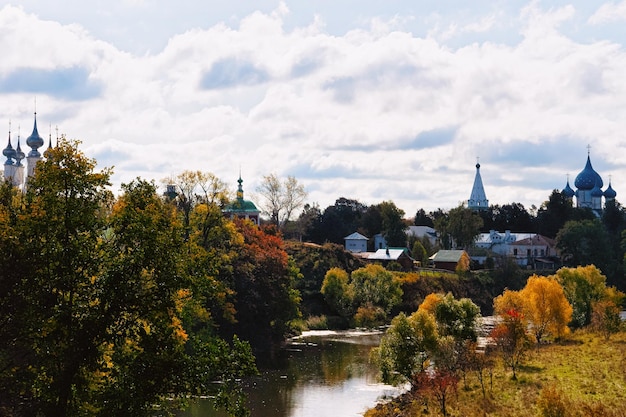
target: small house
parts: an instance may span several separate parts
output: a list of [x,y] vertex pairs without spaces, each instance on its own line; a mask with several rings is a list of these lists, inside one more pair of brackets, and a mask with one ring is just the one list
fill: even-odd
[[384,249],[378,249],[375,253],[371,253],[366,260],[372,261],[379,262],[385,267],[391,262],[396,262],[401,265],[402,269],[407,271],[413,268],[414,261],[412,257],[411,257],[407,248],[388,248]]
[[456,271],[458,266],[460,266],[465,270],[469,270],[470,259],[469,255],[466,251],[462,250],[441,250],[436,253],[429,258],[433,263],[435,268],[448,270],[452,271]]
[[357,232],[355,232],[344,238],[345,246],[346,250],[352,253],[359,253],[367,251],[367,242],[369,239],[363,235]]

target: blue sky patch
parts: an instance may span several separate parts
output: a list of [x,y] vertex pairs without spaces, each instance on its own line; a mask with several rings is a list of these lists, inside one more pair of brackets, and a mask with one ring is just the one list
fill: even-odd
[[28,68],[27,67],[17,68],[4,77],[0,78],[0,93],[28,93],[45,94],[69,100],[84,100],[98,97],[102,91],[100,84],[89,79],[89,71],[81,67],[75,67],[51,69]]

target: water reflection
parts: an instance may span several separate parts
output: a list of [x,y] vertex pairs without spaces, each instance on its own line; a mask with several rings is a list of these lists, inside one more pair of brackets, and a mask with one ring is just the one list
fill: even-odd
[[[309,332],[289,345],[278,364],[262,371],[261,375],[246,381],[246,390],[252,417],[314,417],[323,416],[344,417],[361,416],[366,409],[373,407],[380,398],[397,394],[397,389],[378,383],[377,378],[377,371],[368,361],[370,350],[379,344],[381,335],[377,333],[349,332]],[[213,410],[209,400],[198,400],[182,416],[189,417],[212,416],[225,416]]]

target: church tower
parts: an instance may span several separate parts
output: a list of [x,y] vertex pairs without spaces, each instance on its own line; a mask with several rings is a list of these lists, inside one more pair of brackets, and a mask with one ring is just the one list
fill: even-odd
[[242,185],[243,181],[240,173],[238,181],[238,186],[236,195],[236,199],[226,206],[223,211],[224,215],[229,218],[239,218],[249,220],[258,226],[260,223],[260,211],[252,201],[246,200],[244,198],[244,194]]
[[590,152],[588,146],[588,155],[585,167],[576,177],[574,184],[576,191],[571,188],[569,184],[569,177],[564,189],[562,191],[563,195],[570,199],[576,196],[576,208],[589,208],[599,215],[603,209],[602,198],[606,201],[614,200],[617,194],[610,183],[605,191],[602,191],[603,181],[601,177],[593,168],[590,159]]
[[[16,148],[13,148],[11,141],[11,132],[9,127],[9,134],[8,143],[2,154],[7,158],[4,164],[4,178],[12,183],[14,186],[25,190],[29,177],[33,175],[35,170],[36,165],[42,157],[38,149],[45,143],[38,133],[36,115],[35,111],[33,131],[26,141],[26,143],[31,149],[27,156],[24,153],[21,148],[21,139],[19,133]],[[22,162],[25,157],[27,161],[26,168]]]
[[37,113],[35,111],[34,116],[34,126],[31,135],[27,138],[26,143],[31,149],[27,157],[27,179],[33,175],[37,162],[41,159],[41,155],[37,148],[43,147],[44,142],[43,138],[39,135],[37,127],[37,121],[36,117]]
[[476,168],[476,172],[473,186],[470,197],[468,201],[468,208],[475,210],[484,210],[488,209],[489,203],[485,193],[480,172],[480,165],[477,161]]

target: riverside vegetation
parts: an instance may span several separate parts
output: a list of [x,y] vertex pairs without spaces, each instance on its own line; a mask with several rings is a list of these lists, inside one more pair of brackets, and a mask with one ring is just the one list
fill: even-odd
[[[511,373],[496,360],[485,371],[486,391],[483,395],[477,371],[469,372],[464,383],[459,383],[456,390],[449,396],[447,416],[469,417],[488,416],[525,417],[532,416],[555,417],[626,417],[626,393],[624,389],[626,382],[626,333],[622,332],[614,335],[608,340],[599,333],[588,330],[579,330],[558,342],[533,347],[527,352],[528,358],[520,368],[516,380],[511,379]],[[441,415],[437,400],[432,395],[412,390],[400,397],[379,405],[365,413],[365,417],[408,417]]]
[[[610,346],[623,340],[614,316],[622,294],[605,285],[606,278],[595,267],[565,268],[548,277],[533,277],[506,261],[495,271],[470,273],[464,267],[455,273],[400,272],[397,265],[366,265],[336,245],[285,244],[278,227],[256,227],[249,222],[225,219],[221,209],[229,200],[225,184],[211,174],[187,171],[171,179],[179,192],[159,196],[155,183],[139,179],[123,185],[119,197],[108,191],[111,169],[95,170],[96,163],[78,151],[78,142],[61,139],[56,147],[47,151],[24,193],[5,182],[0,185],[0,340],[0,416],[140,416],[169,415],[194,395],[210,395],[232,415],[247,415],[240,389],[240,380],[257,372],[255,359],[269,356],[300,327],[372,327],[392,323],[376,356],[384,378],[391,382],[409,381],[412,389],[402,398],[398,413],[425,412],[465,416],[463,396],[474,392],[472,374],[478,379],[485,415],[499,409],[498,389],[508,386],[517,387],[506,398],[538,384],[533,378],[549,366],[532,361],[553,348],[576,349],[587,345],[580,330],[569,336],[567,322],[578,330],[594,324]],[[550,382],[542,385],[534,405],[546,415],[562,415],[548,407],[557,400],[568,410],[587,407],[600,413],[619,412],[608,399],[606,410],[595,403],[578,403],[577,390]],[[495,310],[502,320],[492,334],[498,356],[478,355],[476,320],[480,314],[490,314]],[[384,218],[402,219],[391,203],[379,205]],[[507,368],[496,367],[491,359],[502,361]],[[384,413],[388,404],[370,412]],[[560,314],[543,315],[555,307]],[[541,343],[530,350],[532,338]],[[607,393],[602,385],[592,391]],[[615,357],[615,368],[624,367]]]
[[438,415],[449,416],[626,416],[626,400],[623,387],[626,383],[626,337],[618,306],[624,301],[624,294],[604,284],[606,279],[594,266],[561,269],[551,276],[531,276],[521,291],[506,290],[493,301],[497,321],[480,346],[476,343],[479,329],[475,324],[479,309],[468,299],[457,300],[451,295],[429,295],[416,312],[407,317],[403,313],[394,318],[374,358],[380,365],[383,380],[392,383],[407,383],[411,386],[406,394],[367,412],[366,417]]

